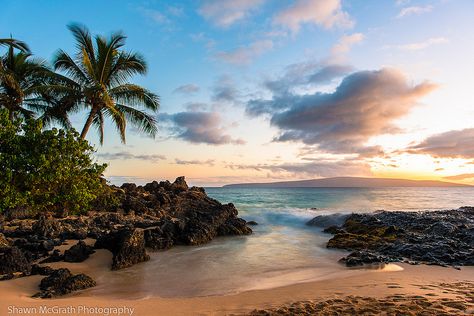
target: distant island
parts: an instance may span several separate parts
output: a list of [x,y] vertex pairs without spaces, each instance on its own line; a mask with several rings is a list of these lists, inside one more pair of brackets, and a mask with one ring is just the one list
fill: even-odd
[[331,188],[338,187],[470,187],[470,185],[448,182],[432,180],[411,180],[405,179],[383,178],[348,177],[333,177],[329,178],[313,179],[308,180],[262,183],[245,183],[224,185],[224,187],[243,188],[288,188],[331,187]]

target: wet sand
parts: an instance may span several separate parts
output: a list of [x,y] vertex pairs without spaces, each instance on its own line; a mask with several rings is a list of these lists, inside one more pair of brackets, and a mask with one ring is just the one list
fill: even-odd
[[[261,290],[255,290],[229,295],[182,298],[171,298],[149,297],[138,300],[133,298],[136,293],[132,293],[126,288],[120,290],[116,296],[100,295],[92,288],[75,294],[56,299],[34,299],[30,296],[38,291],[38,285],[43,276],[33,276],[0,282],[0,315],[18,315],[20,310],[14,308],[36,307],[38,312],[33,314],[31,309],[29,315],[46,315],[39,310],[40,306],[55,307],[56,315],[104,315],[104,313],[84,313],[78,306],[97,307],[126,307],[133,310],[133,315],[211,315],[246,314],[260,308],[260,315],[278,313],[278,308],[284,314],[295,313],[295,306],[321,307],[331,308],[323,311],[329,313],[339,310],[348,313],[356,307],[367,312],[393,308],[393,304],[400,304],[399,310],[404,308],[415,313],[417,309],[422,307],[428,312],[433,307],[432,312],[452,314],[474,313],[474,267],[465,267],[460,270],[435,266],[398,264],[383,270],[358,270],[357,273],[340,275],[329,279]],[[99,250],[83,263],[67,263],[61,262],[49,264],[52,268],[67,267],[74,273],[85,273],[96,279],[99,286],[114,271],[110,271],[111,254],[106,250]],[[66,308],[70,306],[77,310],[65,310],[61,313],[60,308]],[[433,306],[428,306],[426,302],[439,301]],[[298,302],[292,307],[293,302]]]

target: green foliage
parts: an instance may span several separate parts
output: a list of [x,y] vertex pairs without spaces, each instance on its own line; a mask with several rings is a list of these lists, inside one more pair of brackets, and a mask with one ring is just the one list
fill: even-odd
[[106,189],[105,181],[100,177],[107,165],[94,163],[91,155],[94,151],[87,141],[80,139],[77,132],[54,129],[43,131],[40,121],[29,120],[26,125],[19,119],[10,120],[6,110],[0,110],[0,213],[11,210],[28,209],[34,213],[46,211],[65,211],[75,213],[87,211],[96,200]]

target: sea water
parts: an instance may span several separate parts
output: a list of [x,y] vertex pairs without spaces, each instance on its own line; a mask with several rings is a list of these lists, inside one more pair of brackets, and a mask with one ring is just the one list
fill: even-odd
[[170,297],[186,297],[230,294],[255,289],[262,289],[353,274],[362,271],[347,268],[337,262],[348,252],[326,248],[326,244],[331,236],[322,232],[322,228],[305,225],[307,221],[318,215],[328,215],[337,213],[370,212],[382,209],[389,210],[423,210],[452,209],[467,205],[474,205],[474,188],[274,188],[270,189],[258,188],[206,188],[208,195],[224,203],[234,203],[239,211],[239,216],[247,220],[257,221],[258,225],[252,227],[254,234],[246,236],[218,237],[206,245],[198,246],[178,246],[166,251],[150,252],[151,261],[111,273],[98,280],[99,286],[91,291],[99,294],[118,295],[122,293],[128,297],[140,298],[153,296]]

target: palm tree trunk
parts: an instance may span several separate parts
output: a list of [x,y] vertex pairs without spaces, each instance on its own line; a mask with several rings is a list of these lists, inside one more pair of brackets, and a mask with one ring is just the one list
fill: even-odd
[[80,139],[85,139],[86,136],[91,126],[95,115],[96,115],[97,111],[98,110],[93,108],[89,114],[80,136],[82,138]]
[[9,120],[12,121],[13,121],[14,117],[14,111],[13,110],[9,110]]

